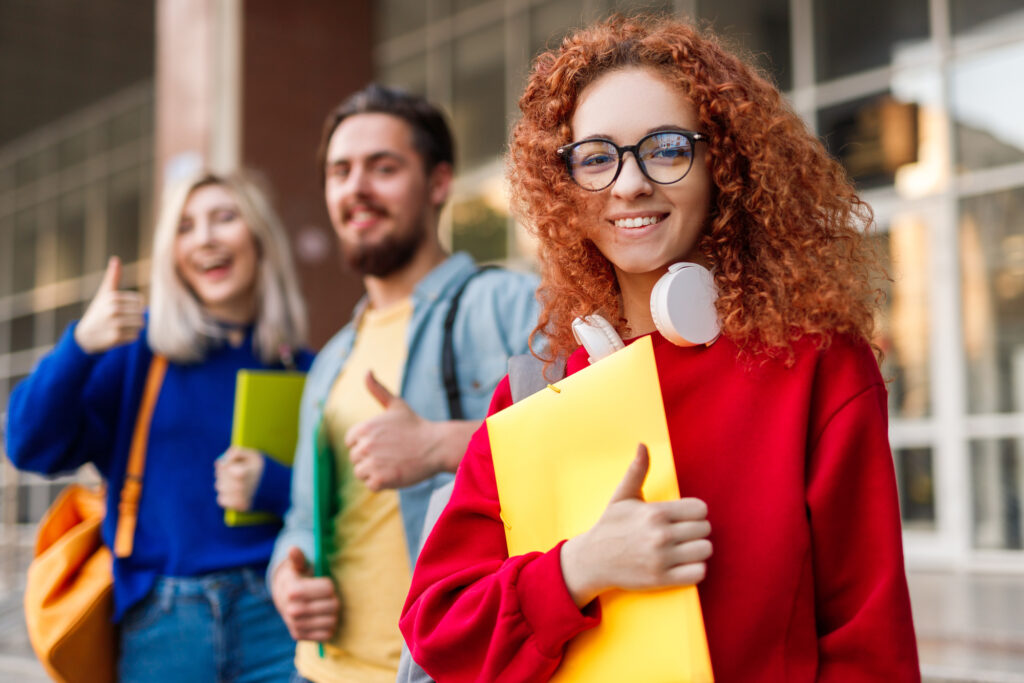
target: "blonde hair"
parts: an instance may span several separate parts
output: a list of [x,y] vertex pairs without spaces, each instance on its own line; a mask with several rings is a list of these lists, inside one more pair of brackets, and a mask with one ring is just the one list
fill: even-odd
[[175,362],[190,363],[202,361],[208,349],[223,342],[224,332],[206,315],[200,302],[178,274],[173,258],[174,244],[184,207],[191,193],[199,187],[218,184],[231,192],[256,244],[259,260],[257,272],[254,347],[264,363],[288,362],[293,351],[306,344],[307,326],[306,312],[285,230],[265,191],[249,173],[240,170],[224,174],[201,170],[166,188],[155,230],[151,263],[151,286],[149,320],[147,341],[152,350]]

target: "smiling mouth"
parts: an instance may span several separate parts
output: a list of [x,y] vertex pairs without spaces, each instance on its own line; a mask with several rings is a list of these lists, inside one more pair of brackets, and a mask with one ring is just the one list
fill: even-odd
[[346,223],[364,224],[374,222],[385,217],[386,212],[370,207],[363,207],[354,209],[348,211],[345,216]]
[[230,267],[232,260],[229,256],[219,257],[219,258],[204,260],[201,262],[196,262],[195,266],[198,271],[203,274],[219,273],[225,271]]
[[628,218],[619,219],[612,221],[614,226],[620,228],[634,229],[648,226],[659,222],[665,218],[668,214],[662,214],[654,216],[648,216]]

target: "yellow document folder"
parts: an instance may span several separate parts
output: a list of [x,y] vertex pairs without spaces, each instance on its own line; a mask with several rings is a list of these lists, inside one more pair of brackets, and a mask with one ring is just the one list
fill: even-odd
[[[231,444],[259,451],[283,464],[291,466],[297,441],[299,416],[299,405],[305,380],[305,373],[290,371],[271,371],[241,370],[237,373]],[[229,526],[249,525],[275,521],[277,517],[270,513],[257,511],[245,512],[225,509],[225,523]]]
[[[647,444],[651,466],[643,488],[644,499],[653,502],[680,498],[651,340],[647,336],[591,366],[515,404],[487,419],[502,517],[510,556],[551,549],[560,541],[586,531],[599,519],[636,453],[638,442]],[[706,683],[713,680],[699,598],[694,586],[637,592],[612,590],[599,596],[603,616],[600,625],[579,635],[570,644],[553,681],[644,681],[650,683]]]

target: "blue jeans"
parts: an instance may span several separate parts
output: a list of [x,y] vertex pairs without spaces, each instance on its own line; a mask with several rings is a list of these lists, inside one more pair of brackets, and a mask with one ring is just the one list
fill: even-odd
[[294,671],[295,644],[271,601],[262,573],[245,568],[209,574],[196,578],[159,577],[149,596],[126,612],[121,624],[119,678],[122,683],[159,681],[188,683],[225,682],[239,683],[274,682],[287,683]]

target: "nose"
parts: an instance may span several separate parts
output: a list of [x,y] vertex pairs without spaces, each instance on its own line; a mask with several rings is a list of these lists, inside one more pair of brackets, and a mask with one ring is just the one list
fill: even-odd
[[651,182],[642,172],[637,159],[634,153],[628,152],[623,159],[621,169],[612,187],[612,195],[623,199],[629,199],[650,194],[653,189]]
[[213,241],[213,226],[212,221],[205,219],[201,219],[196,221],[194,228],[194,233],[199,244],[207,244]]
[[354,164],[349,173],[344,184],[344,191],[346,195],[358,197],[369,195],[370,179],[369,174],[362,164]]

